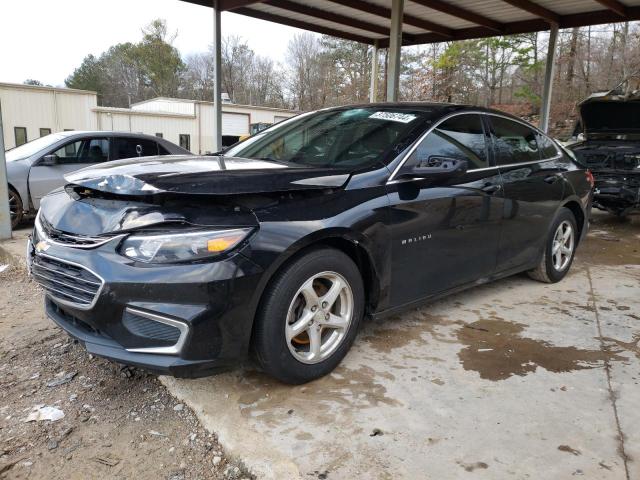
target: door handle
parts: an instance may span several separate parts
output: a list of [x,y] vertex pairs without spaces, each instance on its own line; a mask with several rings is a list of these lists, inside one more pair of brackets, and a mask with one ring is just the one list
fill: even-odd
[[560,176],[557,174],[551,174],[553,175],[548,175],[548,176],[544,178],[544,181],[549,184],[553,184],[554,183],[560,179]]
[[489,194],[493,194],[497,192],[501,189],[501,185],[497,184],[487,183],[485,186],[480,189],[485,193]]

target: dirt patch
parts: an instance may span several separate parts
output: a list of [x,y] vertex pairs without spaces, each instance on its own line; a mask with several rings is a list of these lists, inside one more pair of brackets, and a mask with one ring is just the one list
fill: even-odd
[[576,258],[583,263],[590,265],[619,265],[640,264],[640,217],[631,217],[624,219],[620,219],[614,216],[595,211],[592,214],[590,230],[588,235],[583,243],[576,252]]
[[446,343],[456,343],[455,339],[440,331],[440,327],[464,324],[463,322],[449,320],[445,317],[427,313],[422,309],[407,314],[402,317],[395,317],[385,320],[385,327],[374,327],[372,332],[365,334],[362,340],[368,343],[377,353],[389,353],[396,349],[404,348],[412,344],[419,346],[426,345],[429,338]]
[[483,462],[479,462],[469,463],[458,462],[458,463],[465,471],[469,472],[473,472],[474,470],[481,469],[486,469],[489,467],[487,463]]
[[357,369],[350,369],[339,365],[336,370],[331,374],[308,384],[297,386],[284,385],[262,373],[254,371],[246,373],[241,380],[243,392],[238,399],[240,411],[246,417],[256,418],[270,427],[275,427],[284,420],[295,415],[297,409],[305,409],[310,401],[315,402],[318,421],[324,424],[330,424],[337,413],[335,407],[340,406],[348,408],[367,408],[381,405],[400,406],[400,402],[387,395],[387,389],[378,380],[378,376],[389,376],[385,372],[380,373],[369,367],[363,366]]
[[[25,276],[25,269],[18,263],[5,256],[11,266],[0,273],[0,377],[0,478],[20,479],[25,478],[65,479],[72,478],[129,478],[146,479],[237,478],[250,477],[242,466],[227,459],[216,437],[202,428],[192,411],[182,404],[178,404],[154,376],[91,356],[43,315],[43,302],[41,290]],[[41,411],[65,416],[55,421],[47,420],[26,422],[27,417],[41,407],[46,407]]]
[[557,447],[559,451],[562,451],[577,456],[581,455],[580,451],[571,447],[567,445],[561,445]]
[[602,337],[602,341],[614,343],[621,349],[629,352],[634,354],[640,360],[640,333],[635,333],[631,342],[623,342],[623,341],[608,337]]
[[602,366],[605,360],[627,360],[617,354],[620,352],[581,349],[574,347],[557,347],[546,341],[522,337],[525,325],[510,322],[497,318],[478,320],[457,330],[457,337],[460,343],[465,346],[458,354],[464,369],[478,372],[481,378],[495,381],[504,380],[514,375],[523,376],[536,371],[540,367],[555,373],[586,369]]

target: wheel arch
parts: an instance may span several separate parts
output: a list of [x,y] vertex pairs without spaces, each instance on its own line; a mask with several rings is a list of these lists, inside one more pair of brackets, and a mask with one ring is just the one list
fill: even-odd
[[562,205],[562,207],[569,209],[573,214],[576,220],[577,226],[580,233],[578,236],[578,242],[581,240],[584,234],[586,225],[587,225],[587,220],[585,212],[580,203],[578,199],[571,198],[565,201]]
[[20,201],[22,205],[23,212],[27,212],[28,211],[28,207],[25,203],[23,196],[21,194],[19,189],[15,187],[12,183],[7,183],[8,192],[9,191],[13,191]]
[[308,252],[314,249],[325,247],[336,249],[344,253],[352,259],[360,271],[363,280],[365,292],[365,314],[374,311],[380,299],[380,285],[377,267],[372,254],[370,241],[366,236],[359,232],[343,228],[334,228],[315,232],[300,239],[285,250],[263,275],[263,281],[257,286],[254,296],[253,304],[255,305],[251,330],[251,339],[255,328],[255,317],[265,293],[276,273]]

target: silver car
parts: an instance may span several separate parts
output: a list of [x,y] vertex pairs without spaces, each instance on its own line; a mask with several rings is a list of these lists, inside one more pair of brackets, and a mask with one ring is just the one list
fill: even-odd
[[6,152],[10,210],[13,229],[19,224],[25,215],[33,214],[38,210],[41,198],[51,191],[65,184],[64,175],[82,168],[111,160],[144,156],[165,155],[178,155],[191,154],[187,150],[159,137],[147,135],[116,132],[94,131],[68,131],[47,135],[10,150]]

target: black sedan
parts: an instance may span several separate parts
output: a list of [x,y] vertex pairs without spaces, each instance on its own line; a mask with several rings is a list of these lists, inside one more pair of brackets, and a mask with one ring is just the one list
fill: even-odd
[[286,383],[303,383],[332,371],[350,349],[363,316],[384,317],[461,289],[524,271],[544,282],[558,282],[568,273],[577,245],[586,233],[594,179],[544,134],[516,118],[498,112],[465,106],[419,103],[401,103],[341,107],[304,114],[274,126],[214,157],[161,157],[111,162],[66,176],[68,184],[44,198],[30,244],[30,272],[46,291],[46,314],[94,354],[174,376],[201,376],[231,367],[252,352],[265,371]]

